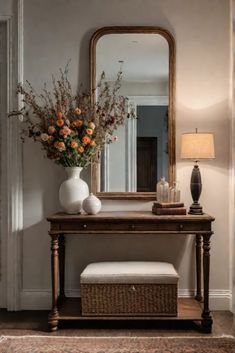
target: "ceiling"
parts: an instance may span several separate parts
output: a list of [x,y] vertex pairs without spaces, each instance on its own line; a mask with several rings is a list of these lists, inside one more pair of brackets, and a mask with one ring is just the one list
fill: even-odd
[[102,36],[97,43],[96,50],[97,78],[100,78],[101,72],[105,72],[106,79],[111,81],[115,80],[117,73],[121,68],[123,72],[123,81],[134,82],[149,82],[168,81],[169,69],[169,49],[168,44],[165,38],[158,34],[147,34],[110,34]]

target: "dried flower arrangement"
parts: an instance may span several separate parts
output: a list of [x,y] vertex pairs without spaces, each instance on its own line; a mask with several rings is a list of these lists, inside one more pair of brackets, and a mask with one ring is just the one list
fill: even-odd
[[68,64],[64,70],[60,70],[60,75],[58,79],[52,78],[52,91],[49,91],[45,86],[42,93],[38,95],[35,91],[30,83],[26,80],[26,86],[19,84],[17,88],[17,93],[23,95],[23,101],[25,106],[20,110],[11,112],[8,116],[18,116],[22,123],[22,141],[26,137],[32,138],[35,141],[40,142],[45,153],[48,158],[65,167],[87,167],[105,144],[116,140],[112,136],[114,132],[119,126],[124,124],[127,118],[131,116],[127,111],[127,98],[120,95],[118,92],[121,86],[122,72],[118,72],[116,80],[113,84],[106,82],[104,72],[97,87],[94,91],[87,93],[79,91],[74,95],[72,91],[71,85],[68,79]]

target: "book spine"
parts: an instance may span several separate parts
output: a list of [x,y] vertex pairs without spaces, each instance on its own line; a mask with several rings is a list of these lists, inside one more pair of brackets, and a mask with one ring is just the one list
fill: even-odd
[[176,208],[159,208],[153,207],[152,212],[157,215],[186,215],[186,208],[182,207]]
[[154,202],[154,207],[161,208],[175,208],[184,207],[184,203],[180,202],[170,203],[164,203]]

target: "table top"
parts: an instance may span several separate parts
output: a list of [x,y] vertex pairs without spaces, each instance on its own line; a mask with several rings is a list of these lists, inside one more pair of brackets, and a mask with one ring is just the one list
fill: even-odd
[[161,215],[161,216],[153,214],[151,211],[110,211],[108,212],[101,212],[95,215],[91,215],[80,213],[82,214],[73,214],[73,215],[60,212],[53,215],[46,219],[50,222],[73,221],[87,221],[85,222],[92,221],[105,221],[103,220],[112,221],[126,221],[130,220],[137,221],[144,221],[142,220],[151,221],[168,221],[175,222],[179,221],[200,222],[212,222],[216,219],[208,214],[198,215],[193,215],[189,214],[185,215]]

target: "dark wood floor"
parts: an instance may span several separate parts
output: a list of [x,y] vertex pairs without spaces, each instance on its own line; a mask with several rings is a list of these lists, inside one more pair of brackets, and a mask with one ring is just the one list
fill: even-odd
[[[206,335],[200,332],[195,324],[188,322],[137,322],[139,321],[129,322],[124,321],[116,322],[81,322],[61,323],[60,328],[56,333],[49,333],[47,329],[47,318],[48,312],[44,311],[34,311],[8,312],[3,309],[0,312],[0,335],[46,335],[81,336],[145,336],[204,336]],[[212,313],[214,322],[212,335],[216,336],[227,335],[235,336],[235,321],[232,313],[225,311],[216,311]]]

